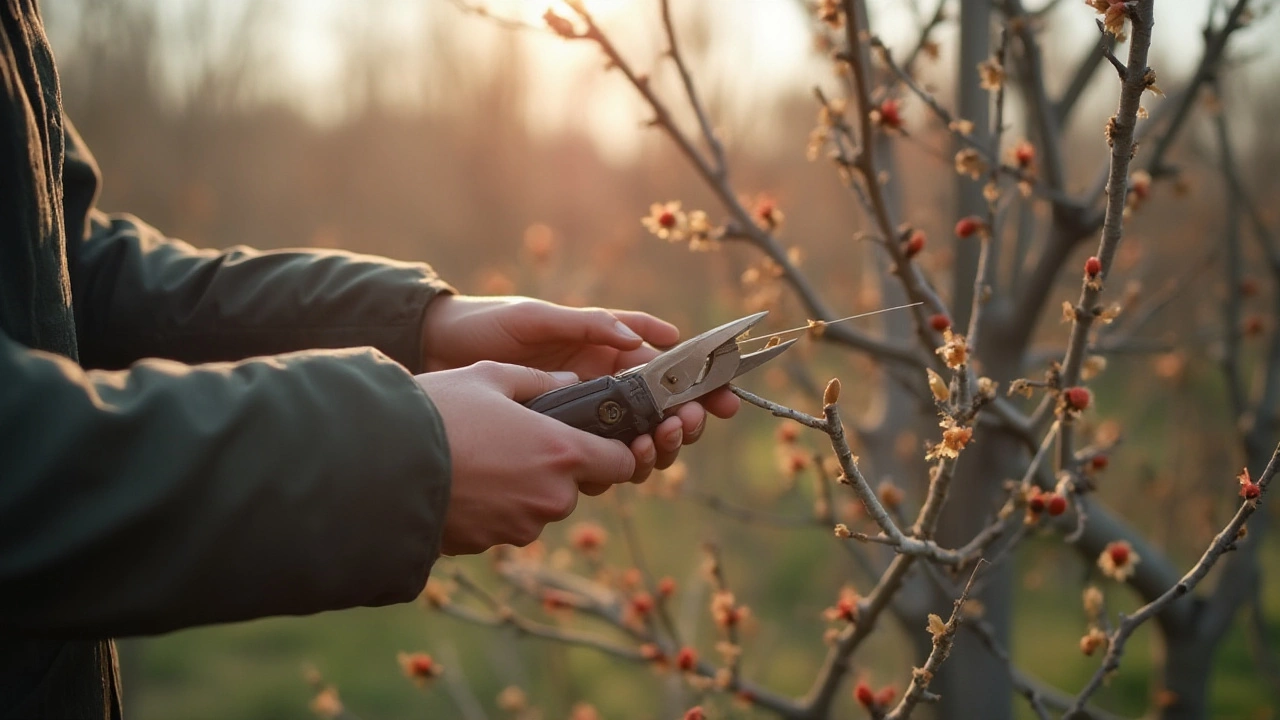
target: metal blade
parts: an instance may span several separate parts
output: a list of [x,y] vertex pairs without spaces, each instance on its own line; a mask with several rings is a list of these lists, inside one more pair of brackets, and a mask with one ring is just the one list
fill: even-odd
[[661,411],[696,398],[728,382],[735,376],[739,363],[738,349],[735,339],[767,315],[764,311],[727,323],[682,343],[658,356],[638,370],[647,383],[657,405]]
[[745,355],[741,356],[738,367],[734,375],[735,378],[751,371],[779,355],[797,342],[799,338],[794,338],[770,347]]

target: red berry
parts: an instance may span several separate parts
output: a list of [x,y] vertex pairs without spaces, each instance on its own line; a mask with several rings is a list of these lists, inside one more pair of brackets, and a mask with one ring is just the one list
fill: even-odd
[[1098,276],[1102,270],[1102,264],[1099,258],[1092,256],[1086,260],[1084,268],[1087,276],[1091,278]]
[[956,236],[960,238],[969,238],[979,231],[983,224],[981,220],[974,216],[970,216],[961,219],[957,222],[954,231]]
[[876,701],[875,694],[866,682],[861,681],[855,686],[854,695],[856,700],[865,707],[870,708],[875,707]]
[[696,668],[697,660],[697,654],[695,650],[687,646],[681,648],[678,653],[676,660],[676,666],[682,671],[689,672]]
[[1262,334],[1264,327],[1264,322],[1261,316],[1255,314],[1245,318],[1242,324],[1242,331],[1245,336],[1254,337]]
[[684,716],[684,720],[705,720],[706,716],[704,710],[699,706],[695,706],[686,711]]
[[1058,516],[1065,512],[1067,508],[1067,499],[1063,496],[1057,493],[1051,493],[1048,497],[1046,508],[1047,513],[1051,516]]
[[903,243],[903,254],[909,259],[914,257],[920,253],[924,248],[926,244],[926,239],[923,231],[917,230]]
[[658,216],[658,223],[661,227],[669,229],[674,227],[676,223],[676,217],[675,213],[669,210],[665,210]]
[[1090,460],[1090,465],[1093,470],[1100,471],[1105,470],[1109,464],[1109,457],[1104,454],[1094,455]]
[[930,316],[929,323],[933,330],[937,332],[943,332],[951,327],[951,320],[947,315],[940,313]]
[[1088,408],[1091,402],[1091,393],[1087,388],[1078,386],[1069,388],[1063,392],[1063,396],[1067,405],[1071,408],[1077,410],[1084,410]]
[[1108,545],[1107,550],[1111,560],[1117,567],[1124,567],[1128,562],[1131,554],[1131,550],[1128,544],[1123,542],[1116,542]]

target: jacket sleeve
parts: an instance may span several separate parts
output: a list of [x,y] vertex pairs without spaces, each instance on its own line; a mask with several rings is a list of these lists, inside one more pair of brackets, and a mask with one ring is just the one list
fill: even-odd
[[130,215],[108,215],[93,209],[101,179],[95,162],[69,120],[66,124],[66,155],[63,172],[68,264],[74,300],[80,360],[84,367],[118,369],[147,356],[192,363],[234,360],[301,350],[370,346],[378,349],[413,372],[422,372],[421,322],[426,306],[439,292],[453,292],[428,265],[338,251],[292,250],[261,252],[242,247],[222,251],[200,250],[167,237]]
[[192,367],[165,360],[144,360],[126,371],[86,371],[63,357],[31,350],[0,333],[0,468],[0,633],[106,637],[156,633],[199,624],[409,601],[419,593],[437,554],[449,489],[449,452],[441,419],[428,398],[404,367],[372,349],[298,353],[239,362]]

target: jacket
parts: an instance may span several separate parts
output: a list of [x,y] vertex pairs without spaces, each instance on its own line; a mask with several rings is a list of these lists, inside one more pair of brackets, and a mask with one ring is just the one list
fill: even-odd
[[94,210],[101,177],[92,157],[62,112],[57,74],[34,0],[0,0],[0,391],[0,717],[104,718],[121,716],[112,637],[159,633],[196,625],[409,601],[418,595],[437,555],[451,476],[442,418],[412,376],[422,370],[421,321],[431,298],[449,289],[428,266],[338,252],[199,250],[168,238],[135,218]]

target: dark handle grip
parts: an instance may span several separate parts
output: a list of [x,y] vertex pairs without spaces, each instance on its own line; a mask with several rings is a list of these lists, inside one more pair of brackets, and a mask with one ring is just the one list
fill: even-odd
[[653,430],[662,418],[649,390],[637,374],[623,377],[607,376],[553,390],[525,403],[528,408],[600,437],[620,440],[629,443],[636,438]]

